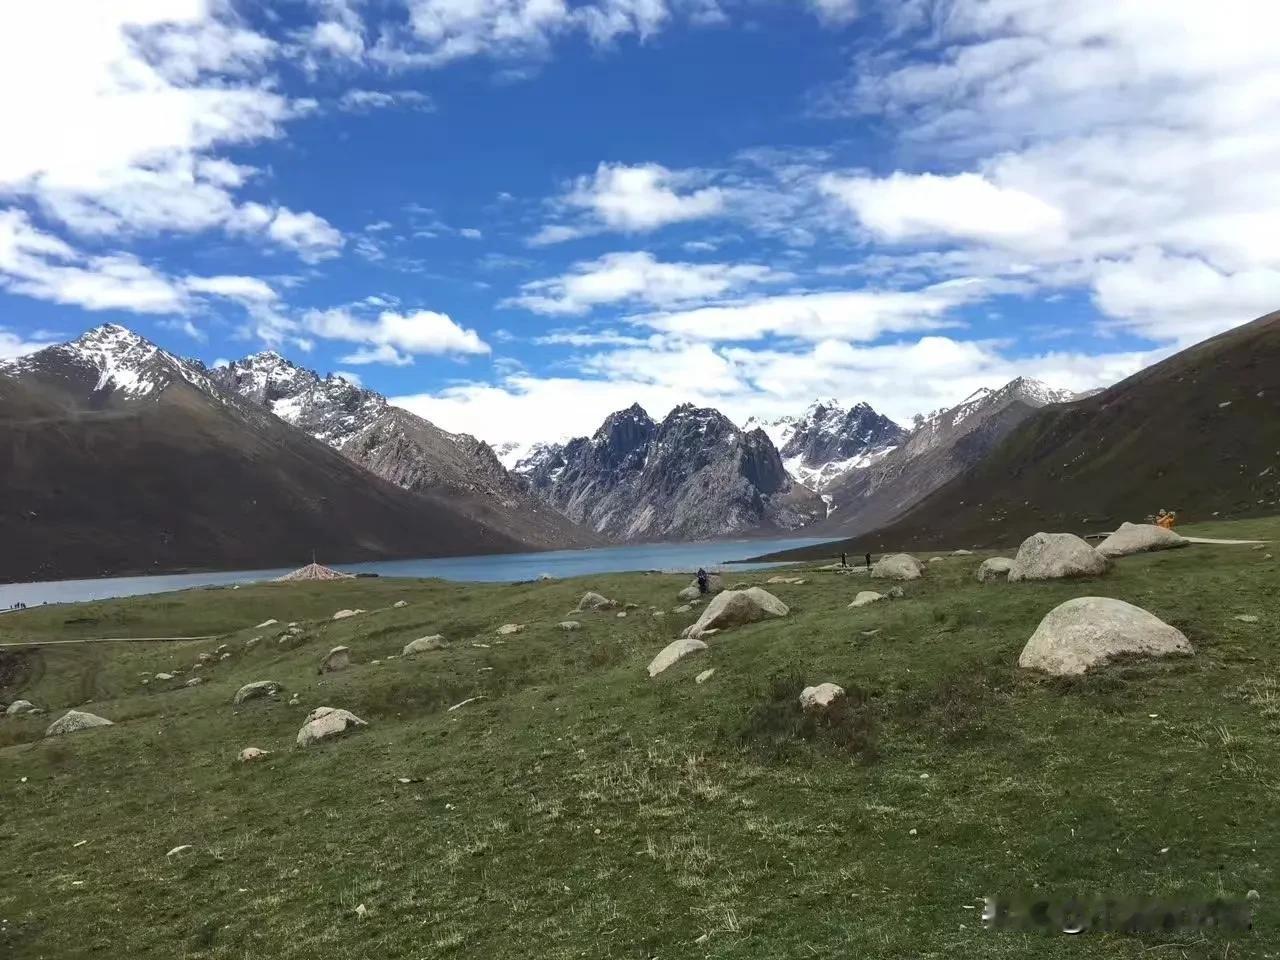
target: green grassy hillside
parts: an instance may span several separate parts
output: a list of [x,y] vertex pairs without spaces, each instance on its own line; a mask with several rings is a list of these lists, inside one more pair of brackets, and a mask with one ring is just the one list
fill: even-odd
[[[0,641],[216,633],[217,641],[85,644],[2,650],[0,699],[24,696],[50,709],[42,719],[0,718],[0,957],[133,958],[717,957],[1274,957],[1280,910],[1280,658],[1276,560],[1248,547],[1203,546],[1122,560],[1110,575],[1092,582],[978,585],[973,576],[982,555],[935,562],[900,600],[846,610],[863,579],[814,570],[805,584],[768,587],[793,608],[788,618],[732,630],[653,681],[643,667],[693,616],[670,613],[687,578],[634,574],[535,584],[481,586],[390,580],[268,585],[50,608],[0,617]],[[1228,940],[1212,935],[1048,937],[988,932],[979,923],[984,894],[1032,889],[1205,897],[1258,891],[1255,933]],[[1022,674],[1016,656],[1042,616],[1062,600],[1081,595],[1117,596],[1143,606],[1184,631],[1197,649],[1193,658],[1121,664],[1074,682]],[[343,740],[301,751],[292,744],[305,715],[319,705],[348,708],[371,725]],[[801,685],[832,679],[850,690],[849,706],[829,726],[805,721],[794,704]],[[627,615],[575,614],[581,633],[555,629],[587,587],[640,606]],[[117,726],[40,740],[52,715],[84,704]],[[232,707],[235,689],[259,678],[283,682],[286,697]],[[413,661],[390,659],[409,640],[440,632],[451,646]],[[225,642],[234,655],[204,670],[204,686],[181,688],[198,656]],[[321,677],[318,660],[336,644],[352,646],[355,666]],[[303,623],[304,636],[282,645],[273,630],[247,629],[267,617]],[[240,765],[236,754],[251,744],[273,752],[263,763]],[[187,671],[172,684],[139,680],[176,667]],[[326,619],[344,606],[370,611],[339,623]],[[494,634],[507,621],[527,625],[514,637]],[[1248,523],[1221,534],[1248,537]]]

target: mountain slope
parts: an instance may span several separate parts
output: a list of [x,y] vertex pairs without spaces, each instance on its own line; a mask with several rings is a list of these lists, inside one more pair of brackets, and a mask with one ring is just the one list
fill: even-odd
[[522,542],[464,516],[435,498],[409,493],[374,477],[323,444],[240,399],[220,393],[200,366],[180,360],[121,327],[107,324],[73,341],[0,366],[0,543],[0,580],[72,577],[192,568],[233,568],[303,563],[314,549],[323,560],[338,561],[518,550]]
[[835,400],[813,402],[799,419],[787,418],[777,422],[786,441],[778,448],[785,467],[791,475],[815,491],[822,492],[850,470],[869,465],[888,453],[905,439],[906,432],[890,419],[878,413],[865,402],[846,410]]
[[1037,381],[1019,378],[997,390],[982,389],[955,407],[938,411],[921,422],[897,447],[863,469],[847,471],[824,488],[832,503],[832,514],[813,529],[814,535],[852,535],[884,525],[983,458],[991,448],[1034,411],[1049,403],[1062,403],[1072,398],[1070,392],[1054,390]]
[[1275,514],[1280,503],[1280,313],[1271,314],[1190,348],[1102,392],[1066,405],[1045,407],[1024,420],[979,463],[932,494],[897,521],[851,542],[872,550],[935,546],[1012,546],[1035,530],[1104,531],[1124,520],[1139,521],[1160,509],[1175,510],[1184,521]]
[[602,534],[624,540],[703,539],[756,530],[790,530],[823,515],[825,509],[817,496],[790,479],[773,444],[762,430],[744,432],[717,411],[685,405],[676,408],[659,425],[640,406],[611,414],[592,438],[577,438],[565,445],[544,446],[518,467],[544,499],[572,519]]
[[452,435],[420,417],[390,404],[385,397],[334,375],[322,378],[273,352],[263,352],[212,370],[210,375],[220,387],[266,409],[332,447],[362,467],[408,491],[429,495],[451,504],[457,510],[535,547],[594,546],[599,540],[540,501],[523,480],[506,471],[489,446],[469,435]]

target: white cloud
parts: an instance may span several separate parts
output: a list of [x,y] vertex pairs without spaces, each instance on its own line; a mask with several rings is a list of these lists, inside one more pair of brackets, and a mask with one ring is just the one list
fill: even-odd
[[753,415],[769,419],[798,412],[817,396],[834,396],[849,404],[864,400],[900,422],[907,423],[913,414],[956,404],[980,387],[999,386],[1020,375],[1032,376],[1057,386],[1079,390],[1111,384],[1159,358],[1161,353],[1129,352],[1095,355],[1067,352],[1047,353],[1018,358],[1004,355],[997,345],[934,336],[866,347],[830,339],[794,350],[721,347],[669,339],[580,358],[581,375],[541,377],[518,371],[495,384],[477,382],[452,385],[433,394],[403,395],[392,400],[449,430],[471,433],[493,443],[512,441],[527,442],[594,433],[607,414],[638,402],[653,416],[659,418],[684,401],[716,407],[741,424]]
[[294,251],[304,261],[314,263],[337,255],[344,242],[342,234],[322,217],[310,212],[295,212],[286,207],[269,207],[256,203],[247,203],[237,211],[231,224],[234,230],[265,236]]
[[41,339],[38,335],[40,331],[33,334],[23,334],[0,327],[0,361],[22,356],[42,349],[55,343],[57,339]]
[[843,202],[870,232],[891,242],[933,237],[971,239],[999,244],[1009,242],[1025,246],[1058,246],[1064,241],[1064,216],[1061,211],[1033,195],[1018,189],[998,187],[978,174],[965,173],[952,176],[910,175],[899,172],[885,178],[825,176],[820,183],[823,190]]
[[318,23],[312,27],[307,38],[308,46],[315,52],[343,59],[360,60],[365,53],[365,43],[361,32],[344,23],[334,20],[329,20]]
[[823,21],[835,25],[843,25],[853,21],[858,16],[859,8],[858,0],[807,0],[808,4]]
[[688,171],[673,171],[657,164],[628,165],[601,163],[593,175],[578,178],[559,201],[559,207],[582,212],[587,218],[580,224],[547,225],[529,241],[535,245],[550,244],[605,229],[631,233],[651,231],[665,225],[716,216],[724,209],[725,191],[715,186],[700,186],[701,174]]
[[524,284],[520,295],[504,302],[543,314],[582,315],[599,305],[624,302],[666,307],[694,301],[705,301],[751,285],[790,279],[790,275],[760,265],[744,264],[660,262],[647,252],[610,253],[596,260],[577,263],[569,272],[557,277]]
[[267,283],[255,277],[232,275],[207,277],[187,277],[183,281],[184,288],[194,293],[204,293],[237,300],[258,303],[270,303],[277,299],[276,291]]
[[467,239],[478,240],[482,239],[483,235],[482,231],[476,228],[462,228],[458,231],[460,236]]
[[434,103],[428,95],[419,91],[408,89],[386,91],[355,88],[345,92],[338,100],[339,109],[350,112],[361,112],[398,107],[427,111],[434,109]]
[[338,370],[332,375],[347,382],[357,387],[363,386],[363,381],[361,376],[356,373],[351,371]]
[[422,310],[403,314],[388,310],[383,311],[374,319],[363,319],[344,307],[325,310],[311,310],[303,316],[303,325],[312,333],[323,338],[362,344],[364,348],[344,358],[341,362],[355,364],[379,363],[402,364],[411,363],[413,355],[481,355],[490,353],[490,348],[474,330],[461,327],[445,314]]
[[[967,244],[951,264],[958,270],[1000,270],[997,249],[1012,268],[1046,286],[1085,286],[1114,323],[1161,342],[1182,342],[1218,332],[1264,309],[1264,291],[1280,267],[1280,250],[1272,240],[1280,209],[1280,63],[1270,39],[1280,27],[1280,7],[1243,0],[1207,4],[1194,0],[1074,0],[1068,17],[1054,0],[928,0],[902,16],[894,38],[918,37],[918,48],[886,51],[859,62],[848,102],[859,111],[876,113],[899,129],[905,152],[948,175],[900,178],[865,183],[860,194],[842,196],[880,237]],[[957,163],[966,163],[974,218],[951,216],[967,206],[955,197]],[[1158,286],[1171,292],[1162,310],[1158,303]]]
[[858,341],[872,341],[888,334],[939,329],[958,324],[947,315],[955,307],[988,297],[1001,286],[986,281],[972,279],[943,282],[917,291],[865,290],[791,294],[750,299],[740,302],[655,314],[638,319],[656,331],[694,340],[719,341],[753,341],[775,336],[818,342],[834,338]]

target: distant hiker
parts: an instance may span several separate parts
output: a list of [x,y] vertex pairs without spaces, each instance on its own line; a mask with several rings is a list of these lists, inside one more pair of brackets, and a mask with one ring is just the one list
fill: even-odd
[[868,552],[865,556],[865,560],[866,566],[868,570],[872,567],[872,555]]
[[708,593],[709,589],[709,578],[705,569],[699,568],[696,575],[699,592],[704,595]]
[[840,564],[842,568],[847,567],[847,557],[846,553],[842,552],[840,558]]

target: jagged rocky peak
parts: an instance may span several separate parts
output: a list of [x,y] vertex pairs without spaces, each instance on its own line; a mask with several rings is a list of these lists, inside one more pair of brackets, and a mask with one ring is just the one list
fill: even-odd
[[876,411],[867,403],[860,402],[847,410],[836,400],[814,401],[795,424],[786,443],[781,450],[782,457],[798,466],[812,469],[836,462],[848,461],[901,442],[905,432],[899,425]]
[[605,468],[634,465],[637,460],[642,463],[645,449],[658,426],[638,403],[628,408],[609,415],[590,441],[600,465]]
[[1,365],[6,372],[17,375],[70,367],[80,372],[87,382],[89,394],[111,393],[130,400],[156,396],[175,380],[184,380],[205,391],[216,395],[203,366],[197,362],[183,360],[165,351],[144,337],[118,324],[106,323],[91,329],[72,341],[52,346]]

